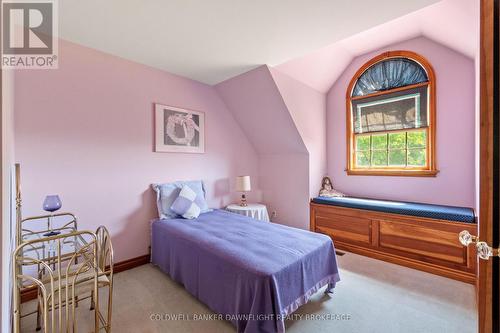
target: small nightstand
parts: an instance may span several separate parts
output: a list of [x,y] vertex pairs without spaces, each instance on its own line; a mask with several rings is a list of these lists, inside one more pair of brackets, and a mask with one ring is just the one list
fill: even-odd
[[246,206],[241,206],[238,204],[231,204],[226,207],[226,210],[235,213],[253,218],[257,220],[268,222],[270,221],[266,206],[262,204],[250,203]]

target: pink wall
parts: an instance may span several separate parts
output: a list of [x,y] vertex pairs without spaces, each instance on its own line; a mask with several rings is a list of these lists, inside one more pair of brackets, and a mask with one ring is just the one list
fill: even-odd
[[217,91],[233,114],[245,133],[252,143],[259,154],[267,154],[288,152],[303,153],[307,152],[306,148],[283,99],[267,66],[261,66],[257,68],[220,83],[216,85]]
[[[60,69],[54,70],[18,71],[15,82],[15,140],[16,160],[22,164],[24,215],[40,214],[44,195],[54,193],[60,194],[63,202],[63,210],[74,212],[79,219],[81,227],[93,230],[99,225],[105,224],[112,233],[117,261],[147,254],[149,242],[149,221],[157,215],[154,196],[150,187],[150,183],[189,179],[203,179],[207,185],[209,206],[220,207],[236,199],[231,185],[236,175],[247,174],[253,176],[251,200],[260,200],[257,172],[258,166],[256,153],[227,108],[212,87],[71,43],[60,41]],[[153,153],[153,102],[204,111],[206,115],[206,154]]]
[[[352,195],[388,199],[402,200],[474,207],[475,186],[474,182],[475,162],[475,79],[473,60],[428,39],[421,37],[389,46],[355,58],[331,88],[327,96],[327,139],[328,171],[338,189]],[[437,79],[437,163],[440,172],[436,178],[363,176],[347,176],[345,170],[346,165],[345,104],[345,95],[348,84],[357,69],[373,57],[386,50],[409,50],[419,53],[428,59],[434,68]]]
[[276,69],[271,69],[272,74],[278,88],[306,147],[309,154],[309,197],[315,197],[319,190],[322,178],[326,173],[326,164],[327,160],[326,151],[326,98],[325,94],[321,93],[283,73]]
[[218,84],[216,89],[254,146],[258,155],[259,165],[259,180],[263,201],[271,212],[275,211],[278,215],[272,221],[279,223],[298,227],[307,228],[308,222],[308,178],[309,166],[307,149],[272,75],[270,69],[266,66],[262,66]]
[[277,217],[272,221],[304,229],[309,229],[309,198],[318,191],[320,180],[326,170],[326,146],[325,123],[326,104],[325,95],[267,66],[262,66],[216,85],[217,90],[253,144],[259,156],[259,180],[264,200],[270,212],[276,211]]
[[[156,216],[154,196],[149,187],[151,183],[187,179],[202,179],[207,183],[209,204],[213,207],[221,207],[237,198],[231,190],[235,175],[251,174],[254,191],[249,195],[252,201],[263,201],[269,205],[270,211],[277,211],[277,222],[303,228],[308,228],[308,199],[316,193],[320,178],[325,171],[325,162],[337,188],[351,195],[467,206],[474,206],[474,64],[472,60],[425,38],[416,38],[355,58],[332,87],[326,98],[326,112],[324,95],[276,70],[264,66],[212,87],[61,40],[60,49],[61,62],[59,70],[18,71],[15,82],[15,142],[16,158],[23,166],[24,216],[40,213],[43,197],[49,193],[58,193],[62,197],[64,209],[76,213],[83,228],[94,229],[101,224],[107,225],[112,232],[118,261],[147,253],[149,242],[149,220]],[[345,176],[345,89],[354,72],[371,57],[390,49],[406,49],[420,53],[433,64],[437,77],[437,161],[441,173],[435,178]],[[206,154],[153,153],[153,102],[206,111]]]
[[321,92],[327,92],[354,58],[370,52],[385,45],[389,45],[420,36],[425,36],[443,45],[451,48],[470,57],[477,56],[479,39],[479,0],[442,0],[436,3],[353,35],[298,58],[294,58],[275,67],[282,72],[305,83]]
[[275,211],[277,214],[273,221],[281,224],[304,229],[309,229],[309,179],[308,175],[309,165],[309,157],[307,153],[288,153],[284,152],[280,154],[264,154],[259,156],[259,183],[261,187],[263,195],[263,200],[267,205],[271,213]]
[[1,215],[2,223],[0,227],[0,298],[1,302],[0,317],[0,332],[9,332],[11,328],[11,319],[12,289],[11,266],[10,255],[15,247],[15,192],[13,184],[15,183],[14,158],[14,72],[9,70],[4,70],[1,72],[0,85],[2,91],[1,96],[1,140],[1,158],[2,162],[1,171],[1,182],[2,187],[0,195]]

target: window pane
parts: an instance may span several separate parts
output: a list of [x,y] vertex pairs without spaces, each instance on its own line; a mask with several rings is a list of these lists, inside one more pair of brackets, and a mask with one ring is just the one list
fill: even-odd
[[412,149],[408,150],[408,166],[425,166],[426,164],[426,150],[425,148],[423,149]]
[[387,166],[387,151],[373,151],[372,154],[372,166]]
[[370,148],[370,136],[357,136],[356,139],[356,150],[369,150]]
[[400,149],[396,150],[393,150],[389,151],[389,165],[392,166],[406,166],[406,150],[404,149]]
[[361,121],[361,127],[360,132],[367,132],[393,130],[408,128],[417,128],[422,126],[420,118],[420,114],[416,113],[416,110],[420,110],[420,94],[405,96],[394,98],[390,98],[383,100],[357,105],[356,112]]
[[407,133],[408,147],[409,148],[422,148],[426,147],[426,131],[410,131]]
[[354,138],[356,143],[355,160],[356,167],[361,168],[382,168],[386,167],[397,168],[418,167],[425,167],[427,163],[427,140],[427,130],[415,130],[404,132],[394,132],[380,133],[369,135],[358,135]]
[[372,135],[372,149],[387,149],[387,134],[382,134],[380,135]]
[[402,132],[398,133],[390,133],[389,136],[389,148],[394,149],[402,149],[406,148],[406,132]]
[[356,163],[357,167],[369,167],[370,165],[370,152],[368,151],[366,152],[356,152]]
[[351,107],[353,126],[354,132],[358,134],[364,133],[417,128],[423,128],[428,126],[428,86],[422,86],[415,88],[394,92],[387,92],[386,94],[358,99],[352,101]]

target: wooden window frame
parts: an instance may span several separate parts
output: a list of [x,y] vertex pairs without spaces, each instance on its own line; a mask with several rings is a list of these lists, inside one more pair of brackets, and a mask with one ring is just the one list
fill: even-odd
[[[436,80],[433,68],[425,58],[415,52],[398,50],[394,51],[385,52],[373,58],[360,67],[351,80],[346,91],[346,124],[347,166],[346,171],[348,175],[394,176],[404,176],[435,177],[439,171],[436,164]],[[429,123],[427,127],[427,165],[424,167],[399,168],[397,167],[355,168],[355,135],[352,120],[352,101],[371,97],[380,96],[400,91],[403,91],[424,86],[428,86]],[[406,58],[416,62],[424,68],[428,77],[428,82],[415,84],[374,93],[362,96],[352,96],[353,89],[357,81],[366,70],[378,63],[392,58]],[[393,131],[383,131],[383,133],[391,132]]]

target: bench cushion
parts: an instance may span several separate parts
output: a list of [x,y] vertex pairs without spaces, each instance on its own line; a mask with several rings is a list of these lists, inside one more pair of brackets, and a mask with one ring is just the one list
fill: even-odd
[[363,209],[368,210],[405,215],[445,220],[468,223],[475,223],[475,217],[473,208],[438,205],[419,203],[392,201],[350,197],[317,197],[311,200],[315,203],[351,208]]

